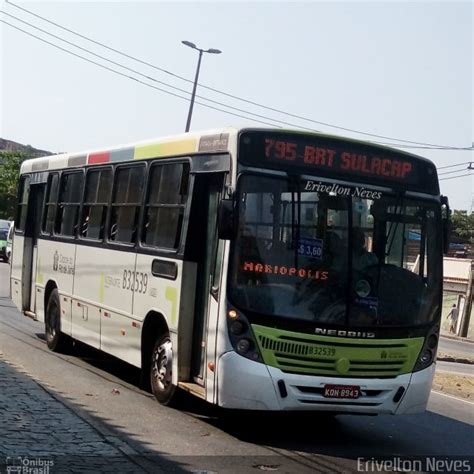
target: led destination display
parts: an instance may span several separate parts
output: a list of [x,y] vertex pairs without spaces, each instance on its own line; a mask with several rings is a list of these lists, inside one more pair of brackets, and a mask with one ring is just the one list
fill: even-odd
[[369,182],[382,182],[386,185],[395,186],[400,185],[435,194],[439,192],[436,177],[436,167],[429,161],[420,157],[380,147],[348,140],[314,135],[295,133],[256,131],[245,131],[240,135],[239,156],[240,162],[249,166],[279,169],[302,174],[313,174],[351,180],[362,177]]

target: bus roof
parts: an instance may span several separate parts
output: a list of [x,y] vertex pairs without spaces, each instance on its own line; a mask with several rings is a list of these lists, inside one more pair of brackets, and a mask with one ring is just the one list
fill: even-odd
[[187,133],[112,147],[73,153],[65,153],[26,160],[22,163],[20,174],[96,164],[111,163],[141,159],[154,158],[200,153],[221,152],[228,151],[231,137],[237,137],[238,128],[229,128]]
[[22,163],[20,174],[89,165],[119,162],[151,158],[163,158],[171,156],[202,153],[228,152],[236,142],[239,132],[247,130],[284,132],[307,135],[325,137],[343,141],[347,143],[364,144],[380,150],[392,150],[401,155],[409,156],[427,164],[434,164],[429,160],[423,157],[393,148],[364,141],[337,135],[309,132],[303,130],[259,127],[252,128],[248,127],[239,128],[235,127],[228,127],[217,129],[184,133],[176,135],[142,141],[123,145],[72,153],[64,153],[26,160]]

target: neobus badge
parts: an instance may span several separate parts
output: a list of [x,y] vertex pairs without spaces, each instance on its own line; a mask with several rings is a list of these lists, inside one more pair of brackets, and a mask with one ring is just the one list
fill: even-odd
[[347,337],[360,338],[375,338],[375,333],[371,332],[350,331],[346,330],[327,329],[321,328],[315,328],[315,334],[331,336]]

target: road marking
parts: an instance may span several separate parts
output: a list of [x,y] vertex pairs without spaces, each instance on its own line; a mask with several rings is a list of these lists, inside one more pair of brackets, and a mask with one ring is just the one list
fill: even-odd
[[433,393],[434,393],[450,398],[466,403],[473,405],[474,405],[474,402],[473,402],[466,400],[450,395],[434,390],[430,391]]

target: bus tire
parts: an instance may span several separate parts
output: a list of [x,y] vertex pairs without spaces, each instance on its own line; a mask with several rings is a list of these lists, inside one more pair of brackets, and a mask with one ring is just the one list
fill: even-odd
[[161,404],[169,406],[175,405],[177,392],[177,388],[172,382],[172,374],[173,352],[172,344],[169,332],[167,332],[157,338],[151,355],[150,372],[150,381],[153,395]]
[[55,287],[51,293],[48,300],[45,317],[45,335],[48,348],[54,352],[62,352],[66,347],[66,342],[67,336],[61,332],[61,321],[60,300],[58,291]]

